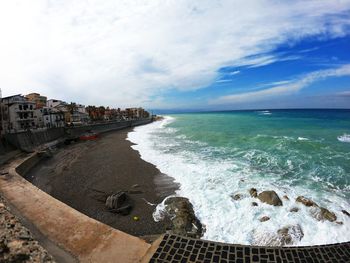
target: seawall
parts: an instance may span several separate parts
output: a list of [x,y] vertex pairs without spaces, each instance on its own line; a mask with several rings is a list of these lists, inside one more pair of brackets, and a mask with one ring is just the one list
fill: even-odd
[[[13,161],[10,165],[8,172],[5,176],[0,176],[0,191],[2,195],[18,212],[24,220],[30,222],[32,227],[32,232],[40,233],[41,238],[47,239],[53,244],[70,254],[80,262],[119,262],[128,263],[139,262],[147,252],[150,247],[145,241],[110,227],[83,214],[54,198],[30,183],[22,177],[45,156],[36,153],[32,153],[27,156]],[[55,257],[55,251],[48,251]]]
[[146,124],[152,122],[152,119],[144,119],[140,120],[131,120],[127,121],[111,122],[92,124],[85,125],[81,126],[77,126],[61,128],[54,128],[42,130],[31,130],[14,133],[9,133],[4,136],[6,142],[25,152],[32,152],[39,146],[52,141],[59,140],[71,139],[79,137],[82,134],[88,131],[92,130],[96,132],[101,133],[114,130],[118,130],[130,127]]

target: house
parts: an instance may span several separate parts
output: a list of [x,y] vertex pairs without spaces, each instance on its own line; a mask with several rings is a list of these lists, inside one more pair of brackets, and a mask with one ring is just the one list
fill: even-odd
[[21,131],[33,128],[37,127],[36,126],[34,115],[34,111],[36,107],[36,103],[32,101],[29,101],[23,96],[19,94],[14,96],[5,97],[1,99],[1,107],[2,133],[8,133]]
[[65,117],[64,112],[61,111],[55,108],[43,107],[44,108],[37,109],[35,110],[34,115],[36,119],[37,127],[40,128],[51,128],[64,127],[65,125]]
[[38,109],[46,106],[47,101],[47,97],[46,96],[42,96],[38,93],[30,93],[25,96],[28,101],[30,101],[35,102],[36,106],[36,109]]

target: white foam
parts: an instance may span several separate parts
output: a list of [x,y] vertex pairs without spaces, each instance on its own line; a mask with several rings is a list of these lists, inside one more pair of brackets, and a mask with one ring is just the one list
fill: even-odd
[[350,134],[345,134],[341,136],[338,136],[337,139],[342,142],[345,142],[350,143]]
[[298,140],[301,141],[307,141],[310,139],[303,137],[298,137]]
[[[233,159],[220,160],[215,158],[209,160],[204,156],[205,152],[196,153],[182,149],[175,151],[168,151],[181,137],[172,136],[162,137],[162,133],[175,134],[177,130],[166,126],[175,120],[173,117],[165,117],[165,119],[148,125],[136,127],[134,131],[128,134],[128,139],[137,145],[131,146],[140,152],[141,158],[156,165],[160,171],[174,178],[176,182],[180,183],[180,189],[177,194],[189,198],[194,207],[197,216],[206,227],[204,239],[234,243],[263,245],[269,242],[268,237],[272,238],[280,227],[300,224],[304,233],[302,241],[294,240],[297,245],[313,245],[350,241],[350,218],[343,214],[340,210],[349,208],[350,204],[336,189],[332,192],[317,192],[306,187],[291,187],[275,176],[267,176],[263,178],[246,162]],[[323,222],[315,220],[311,215],[310,209],[293,201],[300,195],[304,195],[316,201],[319,205],[323,206],[336,213],[339,221],[343,221],[343,226],[327,221]],[[248,191],[252,186],[260,190],[275,190],[280,197],[287,195],[291,201],[283,200],[283,207],[274,207],[260,202],[249,196]],[[236,193],[243,193],[244,199],[235,202],[230,196]],[[158,221],[161,216],[162,207],[158,206],[155,215]],[[271,217],[269,221],[262,223],[258,219],[265,215]],[[300,212],[294,213],[290,212],[291,207],[298,207]],[[254,154],[253,150],[245,156],[249,160]],[[293,161],[287,160],[287,165],[293,168]],[[260,203],[256,208],[251,205],[252,201]]]

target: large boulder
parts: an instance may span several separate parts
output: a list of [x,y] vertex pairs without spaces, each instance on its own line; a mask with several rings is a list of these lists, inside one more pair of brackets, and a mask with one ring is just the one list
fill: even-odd
[[171,224],[169,232],[171,233],[194,238],[199,238],[204,234],[204,229],[200,221],[195,215],[192,205],[188,199],[183,197],[171,197],[166,199],[164,203],[165,207],[166,215],[170,220]]
[[258,195],[258,199],[262,202],[272,205],[277,206],[281,206],[283,205],[282,201],[279,197],[275,191],[263,191]]
[[308,207],[309,207],[313,208],[310,210],[311,214],[316,220],[321,221],[327,220],[331,222],[333,222],[337,220],[337,218],[335,214],[327,209],[323,207],[321,207],[316,203],[310,199],[307,198],[303,196],[298,196],[296,200],[296,202],[299,202],[303,204]]
[[337,218],[335,214],[327,209],[322,207],[315,207],[311,210],[311,214],[316,220],[320,221],[324,221],[327,220],[331,222],[333,222],[337,220]]

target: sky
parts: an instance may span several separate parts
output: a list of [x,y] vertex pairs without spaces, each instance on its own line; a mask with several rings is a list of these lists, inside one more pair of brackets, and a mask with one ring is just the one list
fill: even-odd
[[0,86],[3,96],[36,92],[51,98],[88,105],[102,105],[121,108],[139,106],[149,109],[188,110],[219,110],[277,108],[350,108],[350,0],[200,0],[194,1],[186,0],[60,0],[0,0]]

